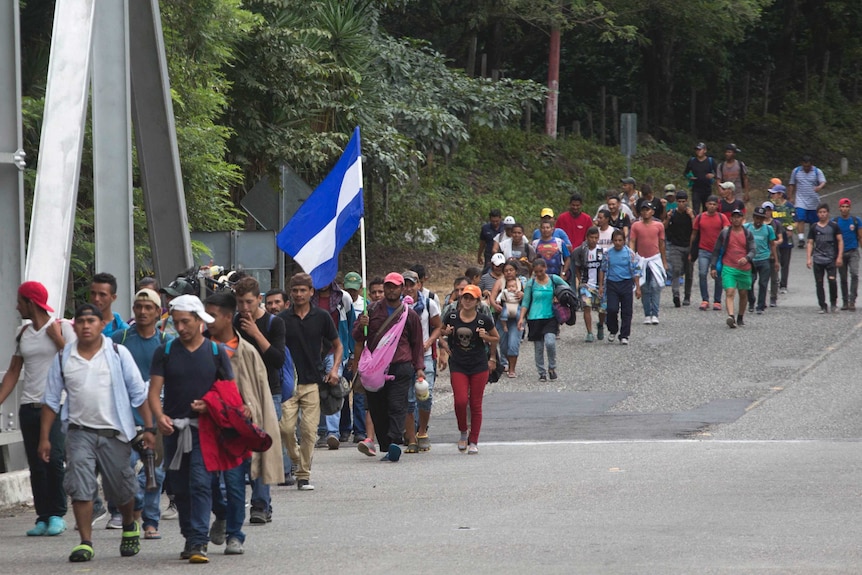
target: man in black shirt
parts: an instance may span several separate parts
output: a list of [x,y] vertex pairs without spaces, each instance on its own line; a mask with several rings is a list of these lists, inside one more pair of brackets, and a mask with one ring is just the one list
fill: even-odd
[[716,175],[716,167],[714,159],[707,155],[707,149],[705,144],[701,142],[696,145],[695,152],[695,156],[690,158],[685,167],[683,174],[688,181],[692,191],[693,212],[696,214],[705,208],[706,198],[711,195]]
[[[207,546],[212,502],[211,492],[212,474],[206,470],[198,436],[197,417],[206,406],[201,399],[218,379],[233,380],[234,376],[228,356],[223,346],[218,346],[202,335],[203,323],[213,321],[198,298],[192,295],[181,295],[170,302],[170,313],[179,337],[156,349],[151,366],[148,401],[159,430],[164,437],[164,460],[167,467],[167,477],[174,491],[181,529],[186,544],[180,557],[194,563],[208,563]],[[161,391],[164,385],[164,407],[161,398]],[[188,435],[188,443],[182,440]]]
[[[233,288],[236,297],[237,313],[234,318],[234,327],[243,339],[251,344],[260,355],[266,368],[269,387],[275,408],[277,418],[281,419],[281,369],[285,361],[285,333],[283,320],[267,312],[261,307],[262,299],[259,282],[253,277],[247,276],[240,279]],[[271,500],[269,486],[264,483],[260,477],[252,481],[252,508],[250,512],[250,524],[264,524],[271,520]],[[289,474],[290,468],[285,458],[285,475]],[[259,506],[262,501],[266,502],[265,509]]]
[[[688,194],[681,190],[676,192],[677,207],[669,212],[664,224],[666,229],[667,255],[671,268],[671,285],[675,307],[686,306],[690,305],[690,299],[692,284],[692,264],[689,257],[694,215],[693,210],[688,205]],[[684,299],[680,303],[679,282],[680,275],[684,275]]]
[[655,198],[650,184],[644,184],[641,189],[641,196],[636,203],[636,213],[640,214],[641,207],[644,203],[649,202],[652,204],[654,211],[652,218],[660,222],[664,221],[665,209],[661,201]]
[[[306,273],[297,273],[290,280],[291,306],[281,314],[286,330],[286,344],[294,361],[296,372],[296,383],[294,396],[283,403],[283,416],[280,423],[282,439],[286,445],[293,464],[298,466],[296,481],[298,490],[314,490],[313,486],[309,483],[311,466],[320,413],[319,385],[338,385],[340,364],[336,361],[325,377],[321,373],[321,350],[330,348],[334,357],[342,357],[343,349],[335,324],[329,314],[321,308],[311,305],[311,297],[314,292],[312,278]],[[297,418],[302,411],[301,428],[301,444],[297,446],[296,433]]]

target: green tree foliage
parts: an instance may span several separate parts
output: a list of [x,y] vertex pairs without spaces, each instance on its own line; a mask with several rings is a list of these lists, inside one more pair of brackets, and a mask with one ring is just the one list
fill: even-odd
[[246,167],[247,186],[285,161],[312,184],[320,180],[339,155],[353,126],[362,126],[369,217],[388,228],[408,229],[412,223],[390,213],[389,208],[407,195],[417,165],[436,156],[446,158],[469,137],[469,124],[499,127],[518,123],[525,105],[536,105],[543,96],[543,88],[532,82],[508,80],[500,82],[471,78],[447,65],[447,59],[422,42],[393,38],[380,30],[378,6],[370,2],[330,0],[312,2],[263,0],[247,4],[263,20],[240,46],[242,60],[230,71],[233,85],[230,123],[237,133],[230,143],[234,159]]

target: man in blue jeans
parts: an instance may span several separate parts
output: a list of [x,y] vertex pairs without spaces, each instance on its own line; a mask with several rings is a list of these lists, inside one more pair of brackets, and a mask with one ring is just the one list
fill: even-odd
[[[758,205],[753,212],[753,223],[744,224],[753,234],[755,241],[755,252],[752,264],[752,288],[748,304],[750,312],[756,310],[758,316],[765,311],[767,304],[766,298],[769,281],[772,275],[773,265],[777,271],[780,266],[777,256],[776,239],[774,228],[770,225],[765,225],[766,209]],[[758,282],[758,290],[756,298],[754,294],[754,281]]]
[[[708,287],[709,265],[715,243],[721,230],[729,226],[730,222],[726,216],[718,211],[718,196],[711,195],[706,199],[706,210],[697,216],[694,221],[691,242],[692,246],[697,241],[696,259],[698,264],[699,285],[702,300],[699,310],[704,311],[709,310],[709,291]],[[720,278],[715,280],[713,304],[712,309],[716,311],[721,311],[722,286]]]
[[[192,563],[208,563],[207,551],[209,523],[212,506],[212,473],[208,472],[204,464],[197,427],[198,413],[193,407],[204,403],[200,400],[218,379],[231,380],[235,377],[224,346],[218,346],[203,336],[203,323],[213,323],[214,318],[205,312],[202,302],[194,295],[182,295],[170,301],[170,312],[178,336],[168,352],[166,345],[158,347],[152,359],[149,404],[164,440],[165,463],[168,468],[167,475],[174,491],[181,531],[186,543],[180,557]],[[160,398],[164,386],[164,407]]]
[[241,528],[245,518],[246,488],[246,477],[250,478],[252,489],[251,499],[252,511],[261,510],[264,519],[272,521],[270,486],[279,483],[284,475],[279,426],[269,387],[265,364],[255,348],[241,337],[232,324],[237,305],[235,296],[228,292],[217,292],[206,299],[205,310],[216,320],[209,325],[208,332],[213,341],[224,345],[236,377],[236,383],[244,404],[247,416],[272,437],[273,444],[266,452],[254,454],[241,465],[223,472],[226,500],[221,497],[217,483],[213,484],[213,510],[217,518],[210,531],[210,541],[218,546],[226,541],[225,555],[235,555],[244,554],[243,545],[246,537]]

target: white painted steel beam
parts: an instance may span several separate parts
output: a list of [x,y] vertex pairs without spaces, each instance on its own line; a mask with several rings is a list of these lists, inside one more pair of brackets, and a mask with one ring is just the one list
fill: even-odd
[[[14,161],[14,152],[22,148],[22,139],[20,49],[20,37],[18,0],[0,0],[0,205],[0,292],[7,294],[6,303],[0,307],[0,353],[0,362],[12,356],[15,346],[15,326],[19,325],[20,319],[11,298],[21,281],[24,261],[23,224],[23,174]],[[13,392],[4,403],[0,416],[0,430],[17,427],[17,393]]]
[[129,3],[129,20],[134,23],[129,31],[132,97],[132,114],[139,167],[144,196],[154,268],[159,281],[163,286],[192,265],[191,245],[175,128],[167,65],[159,9],[157,0],[135,0]]
[[129,316],[134,285],[133,212],[132,190],[131,117],[128,31],[129,25],[127,0],[99,1],[95,14],[92,50],[92,115],[95,233],[95,271],[111,273],[117,277],[118,297],[112,308],[125,318]]
[[37,175],[24,279],[40,281],[47,287],[50,304],[60,316],[64,309],[72,242],[84,131],[86,119],[94,16],[94,0],[57,0],[55,10]]

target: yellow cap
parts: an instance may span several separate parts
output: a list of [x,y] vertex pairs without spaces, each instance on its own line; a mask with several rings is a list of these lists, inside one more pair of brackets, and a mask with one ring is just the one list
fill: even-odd
[[541,212],[540,217],[544,218],[545,217],[554,217],[554,211],[549,208],[545,208],[541,210]]

